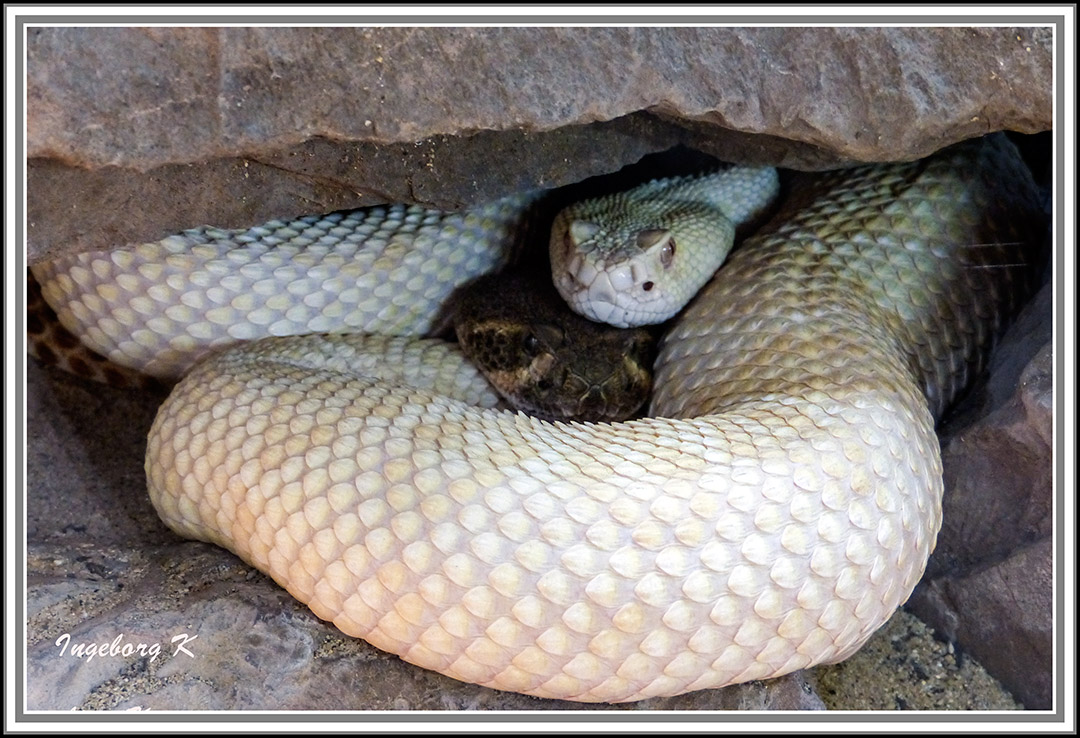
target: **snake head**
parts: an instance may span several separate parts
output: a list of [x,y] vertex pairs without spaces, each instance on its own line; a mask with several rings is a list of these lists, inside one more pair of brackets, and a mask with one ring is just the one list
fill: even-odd
[[514,402],[535,416],[551,420],[571,420],[597,422],[614,422],[632,417],[644,404],[651,390],[652,376],[651,368],[655,357],[655,342],[650,332],[644,329],[618,330],[588,322],[567,331],[551,331],[549,326],[534,326],[528,335],[546,334],[528,365],[528,381],[519,382]]
[[675,199],[614,197],[582,202],[563,211],[554,221],[549,249],[554,284],[571,309],[589,319],[622,328],[662,323],[677,313],[715,271],[734,242],[734,225],[721,209],[710,203]]
[[462,295],[455,317],[455,328],[461,348],[505,400],[516,409],[547,420],[614,421],[626,419],[638,411],[650,394],[656,341],[648,329],[621,330],[587,320],[569,310],[549,284],[541,285],[533,276],[511,275],[479,280]]

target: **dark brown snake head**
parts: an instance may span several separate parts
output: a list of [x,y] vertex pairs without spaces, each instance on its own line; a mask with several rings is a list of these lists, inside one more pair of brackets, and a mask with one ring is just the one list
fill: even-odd
[[618,329],[590,321],[571,312],[552,287],[535,285],[532,280],[518,274],[478,279],[460,296],[455,316],[455,330],[463,351],[513,407],[541,419],[614,422],[635,416],[650,394],[656,341],[648,329]]

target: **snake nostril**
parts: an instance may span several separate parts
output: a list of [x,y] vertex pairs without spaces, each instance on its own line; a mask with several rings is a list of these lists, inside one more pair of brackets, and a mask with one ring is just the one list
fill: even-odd
[[652,290],[654,286],[654,282],[650,281],[647,281],[642,284],[642,289],[647,292]]

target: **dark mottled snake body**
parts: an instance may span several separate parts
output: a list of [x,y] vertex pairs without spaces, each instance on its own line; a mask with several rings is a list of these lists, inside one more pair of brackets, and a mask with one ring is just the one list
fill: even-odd
[[[797,183],[782,215],[740,248],[676,321],[662,343],[649,419],[616,424],[557,424],[474,406],[495,401],[455,351],[444,344],[401,339],[315,336],[254,341],[201,362],[175,387],[150,432],[146,461],[150,494],[164,521],[181,535],[223,545],[279,582],[323,619],[413,663],[469,682],[541,696],[587,701],[631,701],[778,675],[848,656],[904,602],[921,575],[939,528],[942,479],[934,420],[981,364],[997,330],[1031,285],[1022,264],[1029,260],[1034,186],[1011,144],[997,137],[952,148],[926,161],[853,169]],[[168,294],[130,279],[136,306]],[[103,303],[126,288],[94,289]],[[371,347],[394,352],[391,361],[370,358]],[[182,302],[170,315],[183,318],[196,308]],[[167,279],[150,266],[147,278]]]
[[570,311],[548,279],[546,283],[524,270],[517,269],[479,278],[457,296],[453,319],[456,336],[463,351],[513,408],[543,419],[606,422],[629,419],[643,407],[651,391],[656,339],[653,332],[644,327],[621,330],[589,320]]

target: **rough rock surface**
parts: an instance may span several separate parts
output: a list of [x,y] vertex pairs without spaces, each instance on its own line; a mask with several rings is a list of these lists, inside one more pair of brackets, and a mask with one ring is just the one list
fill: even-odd
[[732,161],[818,169],[844,162],[918,158],[954,141],[1002,129],[1032,133],[1051,127],[1051,31],[1035,28],[38,28],[28,31],[29,260],[67,251],[156,239],[193,225],[244,226],[279,217],[400,199],[455,207],[518,190],[577,181],[682,143]]
[[[393,199],[455,207],[516,190],[580,180],[681,143],[727,160],[816,169],[848,161],[915,158],[961,138],[1003,128],[1034,133],[1051,126],[1050,35],[1044,29],[333,29],[41,29],[31,29],[28,40],[29,260],[64,251],[152,239],[194,224],[245,225],[288,213],[318,212]],[[147,707],[402,709],[573,709],[578,706],[497,693],[423,672],[339,634],[226,552],[177,539],[158,521],[146,497],[142,466],[145,434],[161,396],[93,387],[30,365],[28,380],[28,704],[43,709]],[[1048,328],[1043,328],[986,390],[988,419],[944,441],[950,497],[930,576],[912,602],[944,635],[992,666],[1029,708],[1045,706],[1049,688],[1051,450]],[[625,706],[617,709],[821,708],[801,676],[777,682]],[[73,658],[55,644],[64,632],[76,643],[160,644],[160,657]],[[170,637],[198,632],[187,654],[172,655]],[[1049,326],[1048,290],[1034,309]],[[841,696],[830,707],[859,709]],[[996,482],[1020,480],[999,493]]]

